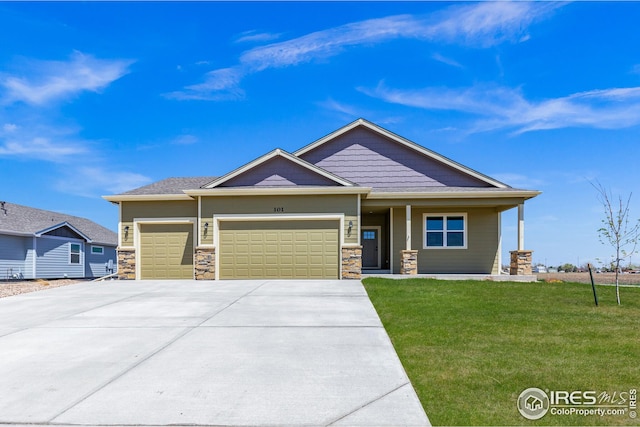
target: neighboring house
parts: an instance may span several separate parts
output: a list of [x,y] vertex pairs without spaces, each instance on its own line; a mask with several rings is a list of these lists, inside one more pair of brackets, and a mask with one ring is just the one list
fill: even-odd
[[114,272],[117,266],[116,258],[117,234],[87,219],[0,201],[0,279],[13,278],[33,279],[38,278],[89,278],[105,276],[110,262]]
[[511,274],[531,274],[531,252],[524,249],[524,202],[540,194],[536,191],[516,189],[440,155],[363,119],[360,119],[292,153],[276,149],[221,177],[170,178],[120,194],[104,197],[120,206],[118,262],[120,277],[141,279],[162,278],[230,279],[267,278],[359,278],[363,270],[404,274],[433,273],[499,274],[501,263],[501,212],[518,207],[518,247],[512,254]]

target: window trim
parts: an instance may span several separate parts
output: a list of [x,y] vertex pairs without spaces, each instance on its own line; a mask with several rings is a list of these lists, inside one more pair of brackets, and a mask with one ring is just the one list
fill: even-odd
[[[69,256],[68,261],[69,265],[82,265],[82,243],[78,242],[69,242]],[[72,262],[72,255],[78,255],[78,262]],[[72,250],[73,245],[77,245],[78,247],[78,252],[74,253]]]
[[[94,255],[104,255],[104,247],[102,246],[96,246],[92,245],[91,248],[91,254]],[[94,251],[94,249],[99,249],[99,251],[97,252]]]
[[[453,250],[468,249],[468,222],[467,213],[447,213],[432,212],[428,213],[423,213],[423,219],[422,223],[423,227],[423,249],[428,250]],[[448,217],[463,217],[463,246],[446,246],[447,242],[445,236],[447,232],[446,226]],[[427,224],[426,222],[428,217],[443,217],[443,246],[427,246]],[[451,230],[458,232],[461,230]]]

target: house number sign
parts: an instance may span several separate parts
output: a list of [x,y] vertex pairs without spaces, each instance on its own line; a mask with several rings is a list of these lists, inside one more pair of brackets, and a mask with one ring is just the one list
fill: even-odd
[[274,206],[273,211],[277,213],[281,213],[285,212],[285,211],[284,207],[275,207]]

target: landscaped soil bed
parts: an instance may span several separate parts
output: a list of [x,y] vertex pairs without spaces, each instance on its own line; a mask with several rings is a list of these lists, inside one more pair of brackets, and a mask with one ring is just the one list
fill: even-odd
[[[589,273],[585,272],[586,273],[551,273],[537,274],[538,280],[542,281],[559,280],[564,282],[587,283],[591,283]],[[615,273],[600,273],[598,274],[594,272],[593,276],[596,284],[615,284]],[[640,285],[640,274],[619,274],[619,283],[625,285]]]
[[0,281],[0,298],[25,293],[74,284],[80,282],[80,280],[74,279],[55,279],[51,280],[41,280],[19,281]]

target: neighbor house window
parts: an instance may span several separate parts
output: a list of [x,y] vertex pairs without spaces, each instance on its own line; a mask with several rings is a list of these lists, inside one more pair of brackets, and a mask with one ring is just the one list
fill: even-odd
[[91,253],[97,255],[103,255],[104,253],[104,248],[100,246],[92,246],[91,249]]
[[80,264],[80,252],[81,248],[80,244],[75,243],[71,243],[70,246],[70,264]]
[[424,214],[424,249],[443,248],[466,249],[467,243],[467,235],[466,214],[460,213],[455,214]]

